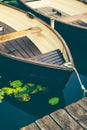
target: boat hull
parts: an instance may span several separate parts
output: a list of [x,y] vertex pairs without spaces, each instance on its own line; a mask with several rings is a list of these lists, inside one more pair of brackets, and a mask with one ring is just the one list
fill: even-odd
[[[36,64],[28,63],[30,62],[25,62],[9,58],[2,55],[0,55],[0,62],[1,60],[0,67],[0,75],[4,78],[2,79],[6,79],[7,81],[19,79],[20,80],[25,80],[25,82],[30,82],[28,81],[33,82],[38,84],[49,85],[51,83],[53,85],[53,89],[55,85],[55,89],[56,88],[58,89],[62,89],[64,88],[66,84],[69,79],[70,75],[71,75],[72,71],[60,69],[56,69],[48,67],[42,66]],[[57,84],[58,87],[56,87]],[[6,84],[6,81],[5,82]]]
[[87,29],[83,28],[85,29],[78,27],[67,24],[57,21],[55,23],[55,29],[60,33],[67,43],[68,46],[72,54],[76,68],[77,68],[78,72],[82,74],[87,76],[87,63],[86,59],[87,53]]
[[[86,47],[87,49],[87,28],[84,27],[84,28],[74,25],[76,26],[74,26],[70,24],[67,24],[57,20],[57,22],[55,19],[55,25],[54,27],[57,32],[61,34],[61,35],[67,43],[67,44],[69,47],[73,57],[75,65],[79,73],[80,73],[87,76],[87,63],[86,58],[87,52]],[[50,24],[50,18],[45,16],[41,14],[40,14],[34,10],[30,8],[23,3],[19,0],[18,1],[19,5],[20,3],[20,8],[21,6],[24,10],[29,11],[31,12],[44,21],[49,24]]]

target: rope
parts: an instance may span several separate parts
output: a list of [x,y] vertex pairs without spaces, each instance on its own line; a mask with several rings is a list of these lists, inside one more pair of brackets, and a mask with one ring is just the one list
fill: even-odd
[[81,80],[81,79],[77,70],[75,67],[76,66],[71,65],[73,64],[69,62],[67,63],[66,63],[63,65],[69,68],[73,69],[78,79],[80,85],[83,92],[83,97],[85,97],[87,92],[87,91]]

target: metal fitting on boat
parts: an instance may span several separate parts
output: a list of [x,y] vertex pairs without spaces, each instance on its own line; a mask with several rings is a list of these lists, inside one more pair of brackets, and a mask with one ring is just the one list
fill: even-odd
[[36,18],[34,17],[36,16],[32,13],[28,11],[27,13],[27,17],[28,16],[32,19]]
[[53,18],[50,19],[50,24],[53,29],[54,29],[54,22],[55,22]]
[[4,27],[2,26],[0,26],[0,32],[3,32],[4,31]]

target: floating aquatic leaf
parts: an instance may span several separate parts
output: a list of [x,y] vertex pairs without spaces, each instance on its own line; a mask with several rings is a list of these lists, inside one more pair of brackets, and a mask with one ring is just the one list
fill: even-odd
[[14,96],[16,98],[20,98],[26,93],[22,92],[17,92],[19,93],[15,93]]
[[16,80],[11,82],[10,81],[10,86],[14,87],[12,88],[17,88],[22,86],[23,84],[21,80]]
[[4,100],[5,95],[13,95],[14,97],[15,98],[16,98],[21,101],[29,101],[30,99],[30,95],[32,94],[36,94],[37,92],[41,92],[47,90],[47,88],[40,85],[37,85],[32,83],[28,83],[24,84],[23,81],[19,80],[15,80],[11,82],[10,82],[8,87],[4,87],[1,89],[0,90],[0,102],[2,102],[3,98]]
[[0,95],[4,95],[5,94],[4,90],[0,89]]
[[47,88],[40,85],[38,85],[37,88],[39,91],[43,91],[47,90]]
[[8,95],[12,95],[10,94],[14,93],[14,89],[13,88],[5,87],[1,89]]
[[4,96],[0,95],[0,100],[4,99]]
[[58,97],[54,97],[50,99],[49,100],[49,104],[53,106],[53,105],[57,105],[59,102],[59,98]]
[[24,89],[25,87],[28,93],[29,93],[33,91],[35,88],[36,90],[36,86],[35,85],[30,83],[31,84],[28,83],[24,85]]
[[38,89],[36,89],[32,90],[33,91],[29,94],[34,94],[38,92]]
[[31,83],[27,83],[28,86],[31,87],[35,87],[35,84]]
[[31,99],[29,94],[24,94],[21,99],[21,101],[26,101],[26,102],[30,100]]

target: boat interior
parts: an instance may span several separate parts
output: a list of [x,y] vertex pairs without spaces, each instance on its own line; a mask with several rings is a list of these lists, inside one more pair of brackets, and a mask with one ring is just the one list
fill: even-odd
[[18,32],[15,33],[15,30],[10,27],[7,25],[1,22],[0,23],[0,43],[1,41],[0,46],[0,51],[6,53],[8,55],[10,55],[21,58],[25,59],[24,58],[33,60],[50,64],[61,65],[64,63],[65,63],[65,59],[60,49],[58,49],[48,52],[44,54],[42,54],[42,53],[34,43],[33,41],[26,36],[16,37],[15,36],[17,35],[14,35],[14,39],[11,39],[11,34],[18,34]]

